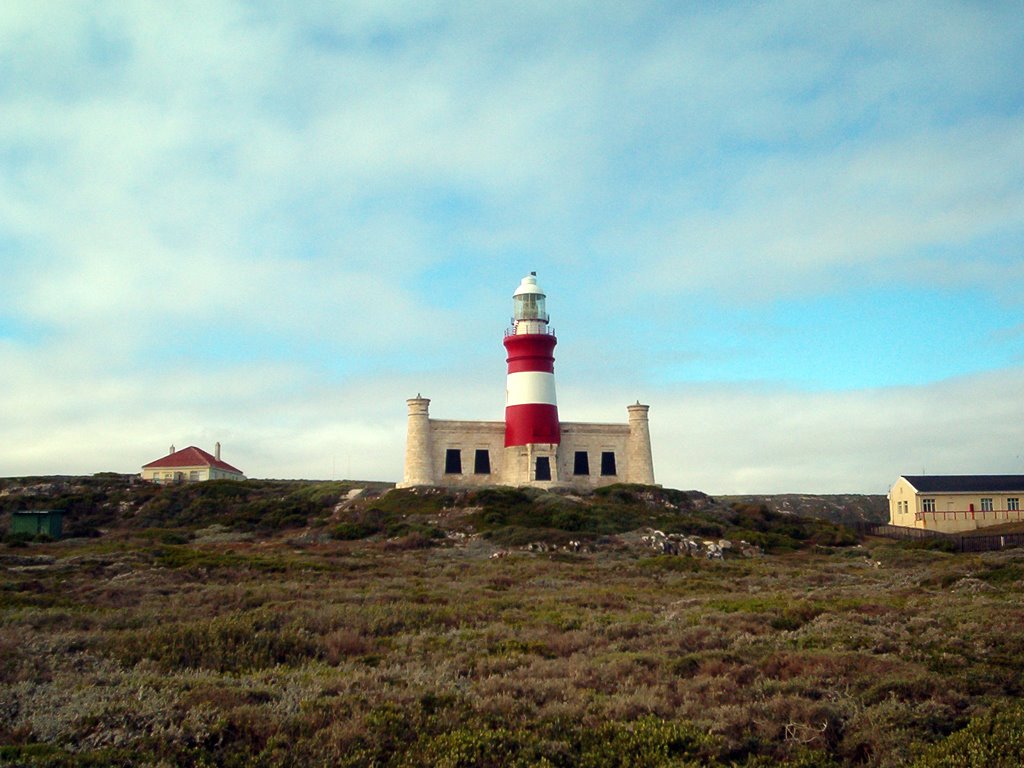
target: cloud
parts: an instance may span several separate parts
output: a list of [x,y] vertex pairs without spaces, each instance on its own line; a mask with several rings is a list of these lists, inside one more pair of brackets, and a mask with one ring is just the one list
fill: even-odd
[[[176,375],[91,375],[71,387],[78,366],[52,361],[66,376],[46,377],[32,359],[5,366],[0,381],[9,403],[0,420],[0,463],[6,475],[114,471],[130,472],[163,454],[167,445],[211,447],[216,440],[224,445],[224,458],[255,477],[357,478],[395,481],[401,477],[405,430],[405,399],[419,393],[432,399],[431,414],[436,418],[502,419],[503,372],[497,364],[486,370],[368,376],[337,381],[305,377],[297,384],[289,367],[267,365],[237,366],[215,373],[185,370]],[[663,485],[718,493],[883,493],[900,473],[1020,473],[1022,444],[1017,420],[1024,369],[1018,368],[920,386],[864,389],[839,392],[801,390],[768,383],[688,385],[654,388],[600,380],[559,386],[560,415],[566,421],[625,422],[627,405],[637,399],[649,403],[656,476]]]
[[[133,469],[150,455],[144,445],[222,440],[252,474],[324,476],[327,455],[352,454],[353,472],[398,477],[405,398],[421,388],[449,418],[501,418],[501,332],[510,291],[524,271],[540,268],[563,341],[558,366],[573,409],[618,421],[624,405],[647,391],[662,420],[666,482],[730,489],[798,485],[801,476],[827,487],[878,477],[883,425],[870,414],[949,407],[950,382],[906,390],[800,391],[793,381],[682,386],[679,375],[712,358],[753,361],[770,340],[794,356],[808,337],[849,338],[827,314],[790,336],[759,309],[828,294],[856,297],[879,287],[995,296],[1002,309],[986,326],[1014,328],[1024,274],[1018,254],[1024,242],[1021,16],[1012,4],[979,7],[922,3],[719,5],[714,8],[608,3],[451,6],[439,3],[303,3],[286,10],[240,2],[47,7],[17,1],[0,7],[0,202],[0,384],[10,408],[1,419],[0,472]],[[968,349],[954,368],[965,376],[993,363]],[[758,425],[765,412],[782,425],[792,444]],[[971,413],[994,420],[971,388]],[[831,439],[836,462],[814,462]],[[917,293],[924,313],[944,308]],[[887,460],[896,468],[915,447]]]
[[884,493],[899,474],[1021,473],[1021,434],[1015,422],[1024,370],[1020,368],[919,386],[831,392],[811,392],[765,386],[704,387],[658,393],[669,401],[653,404],[650,415],[657,479],[672,487],[696,487],[713,493],[850,492]]
[[[909,284],[1001,287],[1009,281],[1019,285],[1024,275],[1020,262],[976,255],[976,245],[994,235],[1010,231],[1020,238],[1024,221],[1024,176],[1021,171],[1024,147],[1019,119],[994,119],[892,140],[797,157],[767,157],[749,165],[733,186],[732,204],[719,210],[691,212],[643,235],[638,248],[651,256],[639,276],[638,291],[655,290],[662,293],[707,291],[763,300],[831,289],[854,274],[871,284],[895,279]],[[975,259],[964,258],[964,253],[975,253]]]

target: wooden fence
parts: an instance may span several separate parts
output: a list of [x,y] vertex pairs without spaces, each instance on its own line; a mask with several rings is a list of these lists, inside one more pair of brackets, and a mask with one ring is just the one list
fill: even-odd
[[936,538],[951,542],[957,552],[973,552],[992,551],[1012,547],[1024,546],[1024,533],[988,534],[947,534],[929,530],[885,524],[859,523],[854,527],[861,535],[872,535],[904,540],[919,540]]

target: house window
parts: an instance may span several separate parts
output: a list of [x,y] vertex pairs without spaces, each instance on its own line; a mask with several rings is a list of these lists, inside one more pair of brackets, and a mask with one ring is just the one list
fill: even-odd
[[189,473],[189,481],[192,482],[199,481],[200,477],[199,478],[200,473],[196,470],[191,470]]
[[601,453],[601,476],[614,476],[617,474],[615,456],[614,452],[608,451]]
[[1007,507],[1008,511],[1019,511],[1019,498],[1015,497],[1007,498]]
[[574,475],[589,475],[589,462],[588,453],[585,451],[575,451],[574,468]]
[[487,449],[477,449],[475,453],[474,468],[474,474],[490,474],[491,470],[490,468],[489,453]]
[[446,449],[445,466],[445,474],[462,474],[461,453],[460,449]]
[[536,460],[536,466],[535,479],[538,481],[550,481],[551,477],[550,462],[549,457],[538,457]]
[[993,498],[981,498],[981,511],[993,511]]
[[935,513],[935,498],[923,498],[922,501],[922,511],[926,513],[930,512]]

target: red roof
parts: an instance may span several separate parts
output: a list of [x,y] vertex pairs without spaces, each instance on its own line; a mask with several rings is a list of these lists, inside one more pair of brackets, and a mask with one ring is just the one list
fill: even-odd
[[143,469],[150,468],[173,468],[203,466],[209,466],[241,475],[244,474],[240,470],[216,458],[209,453],[195,446],[189,446],[143,466]]

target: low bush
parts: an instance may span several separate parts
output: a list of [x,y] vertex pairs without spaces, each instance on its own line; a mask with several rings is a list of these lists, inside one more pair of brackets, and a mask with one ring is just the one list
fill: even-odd
[[952,734],[941,742],[927,749],[913,764],[914,768],[1018,768],[1024,764],[1024,704],[1017,703],[1010,705],[1001,705],[971,719],[966,727]]
[[381,528],[361,522],[343,522],[331,528],[330,533],[331,537],[337,540],[355,540],[367,538],[380,532]]
[[112,637],[107,651],[127,664],[134,664],[143,659],[154,661],[164,670],[201,669],[235,673],[283,665],[301,664],[322,655],[324,650],[309,633],[285,622],[278,614],[267,610],[248,613],[234,613],[205,620],[161,625],[142,635],[134,632],[120,633]]
[[996,565],[989,567],[983,572],[977,577],[991,584],[1000,584],[1019,583],[1024,581],[1024,563],[1015,561]]
[[957,551],[956,541],[951,537],[937,536],[918,539],[906,542],[904,546],[909,549],[953,553]]
[[666,768],[670,766],[703,765],[709,756],[714,754],[718,745],[713,737],[689,723],[666,721],[656,717],[646,717],[631,723],[613,722],[581,733],[577,765],[588,768]]
[[343,483],[307,483],[295,481],[227,480],[213,480],[207,482],[162,486],[143,485],[144,500],[131,520],[136,527],[191,528],[220,524],[239,530],[266,532],[305,526],[311,518],[322,517],[331,511],[350,486]]

